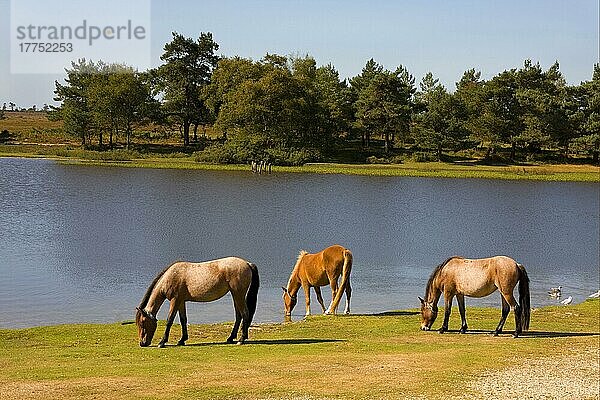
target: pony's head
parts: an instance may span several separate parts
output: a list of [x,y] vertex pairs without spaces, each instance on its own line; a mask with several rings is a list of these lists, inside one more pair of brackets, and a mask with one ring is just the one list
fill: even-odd
[[151,313],[145,310],[140,307],[136,307],[136,324],[138,329],[139,343],[141,347],[146,347],[150,345],[155,332],[157,327],[157,318]]
[[290,316],[292,311],[295,306],[297,302],[297,294],[292,296],[286,288],[282,287],[283,291],[283,299],[285,315]]
[[438,311],[437,304],[434,304],[434,302],[426,302],[423,298],[419,297],[421,304],[421,308],[420,308],[422,320],[421,325],[421,330],[430,330],[437,317]]

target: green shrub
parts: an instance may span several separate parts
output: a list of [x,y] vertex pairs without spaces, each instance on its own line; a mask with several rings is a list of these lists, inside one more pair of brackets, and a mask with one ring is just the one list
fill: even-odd
[[390,161],[386,158],[385,157],[369,156],[368,158],[367,156],[366,162],[370,164],[390,164]]
[[411,156],[412,161],[417,162],[429,162],[438,161],[436,156],[433,153],[419,151],[414,153]]
[[204,151],[195,152],[193,156],[195,161],[205,163],[224,164],[228,164],[235,163],[236,159],[232,151],[228,146],[219,143],[208,146]]
[[271,162],[272,164],[286,166],[300,166],[310,162],[316,162],[321,160],[321,155],[318,151],[309,149],[294,149],[288,150],[276,148],[274,149],[267,149],[265,152],[267,161]]
[[402,164],[405,160],[405,156],[401,155],[396,155],[392,157],[391,157],[389,161],[393,164]]

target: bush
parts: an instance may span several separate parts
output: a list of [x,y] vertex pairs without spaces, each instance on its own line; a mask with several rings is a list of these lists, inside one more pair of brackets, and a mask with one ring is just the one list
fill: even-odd
[[401,155],[396,155],[389,159],[390,163],[395,164],[401,164],[404,162],[405,158],[405,156]]
[[436,156],[432,153],[419,151],[420,152],[416,152],[411,155],[411,160],[415,162],[429,162],[438,161]]
[[0,132],[0,143],[5,143],[11,140],[12,140],[12,136],[8,130],[5,129]]
[[119,149],[104,151],[88,150],[71,146],[66,146],[62,147],[58,147],[50,150],[54,155],[64,157],[71,157],[89,160],[112,161],[130,161],[130,160],[143,158],[142,154],[137,151],[124,149]]
[[386,158],[385,157],[369,156],[368,158],[367,156],[366,162],[370,164],[390,164],[390,161]]
[[295,166],[302,165],[309,162],[315,162],[321,160],[321,155],[318,151],[309,149],[291,149],[271,148],[263,149],[250,142],[234,141],[228,141],[223,144],[212,144],[204,150],[194,153],[194,157],[195,161],[199,162],[221,164],[242,164],[249,163],[253,161],[265,161],[276,165]]
[[231,148],[223,144],[218,143],[209,146],[202,151],[196,152],[194,154],[194,160],[198,162],[220,164],[231,164],[236,162],[236,158]]
[[276,149],[268,149],[265,151],[267,160],[275,165],[298,166],[311,162],[316,162],[321,160],[321,155],[317,150],[303,149],[293,149],[289,150],[274,148]]

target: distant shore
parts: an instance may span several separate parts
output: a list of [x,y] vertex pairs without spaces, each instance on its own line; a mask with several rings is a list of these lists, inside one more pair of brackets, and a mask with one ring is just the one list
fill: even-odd
[[[600,182],[600,167],[588,165],[570,164],[493,165],[484,165],[473,162],[457,163],[431,162],[407,162],[400,164],[354,164],[332,163],[313,163],[300,166],[274,166],[271,173],[304,173],[399,177],[468,178],[511,180],[590,182]],[[9,151],[5,145],[0,151],[0,157],[44,158],[54,160],[58,163],[72,165],[87,165],[113,167],[172,169],[188,169],[220,171],[251,171],[250,165],[230,164],[210,164],[198,162],[191,156],[175,157],[153,157],[137,158],[124,156],[116,157],[121,159],[95,159],[94,155],[103,153],[95,152],[73,151],[72,155],[66,150],[53,154],[49,152],[39,152]]]

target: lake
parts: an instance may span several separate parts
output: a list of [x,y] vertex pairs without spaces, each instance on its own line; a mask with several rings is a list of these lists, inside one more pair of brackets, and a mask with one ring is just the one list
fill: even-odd
[[[258,264],[262,282],[255,322],[277,322],[283,320],[281,286],[285,285],[300,249],[315,252],[335,242],[350,248],[354,254],[352,312],[373,313],[417,307],[432,268],[454,254],[473,258],[504,254],[525,265],[531,279],[532,307],[558,303],[547,295],[549,287],[563,285],[563,297],[572,296],[577,303],[599,288],[599,228],[600,186],[596,183],[574,183],[299,174],[254,175],[249,172],[142,169],[61,165],[49,160],[0,158],[0,328],[13,328],[75,322],[115,322],[133,319],[134,309],[157,272],[175,260],[202,261],[235,254]],[[193,324],[233,320],[233,306],[229,295],[215,303],[188,304],[188,321]],[[467,299],[467,306],[500,306],[500,295],[496,293],[484,299]],[[292,318],[302,318],[304,310],[302,293]],[[320,310],[313,293],[312,309],[315,314]],[[328,287],[322,291],[327,303],[331,297]],[[158,316],[164,319],[168,307],[164,306]]]

